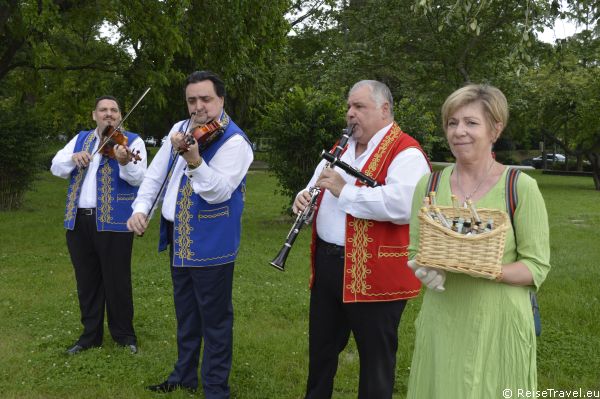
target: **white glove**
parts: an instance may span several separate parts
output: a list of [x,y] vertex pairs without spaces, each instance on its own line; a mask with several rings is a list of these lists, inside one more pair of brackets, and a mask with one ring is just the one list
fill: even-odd
[[419,265],[414,259],[408,261],[407,264],[414,272],[416,277],[426,286],[431,289],[437,292],[441,292],[445,290],[444,284],[446,277],[446,273],[442,270]]

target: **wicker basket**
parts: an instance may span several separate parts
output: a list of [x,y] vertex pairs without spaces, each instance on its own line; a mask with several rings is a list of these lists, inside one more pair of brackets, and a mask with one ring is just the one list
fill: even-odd
[[[490,219],[494,220],[494,227],[492,231],[474,235],[466,235],[455,232],[434,221],[421,210],[419,217],[420,221],[420,239],[416,261],[420,264],[430,267],[468,274],[472,276],[493,279],[501,274],[501,262],[504,250],[505,236],[510,222],[506,212],[498,210],[481,208],[476,211],[484,223]],[[440,211],[446,216],[452,218],[456,217],[471,218],[470,210],[465,208],[444,207],[439,206]]]

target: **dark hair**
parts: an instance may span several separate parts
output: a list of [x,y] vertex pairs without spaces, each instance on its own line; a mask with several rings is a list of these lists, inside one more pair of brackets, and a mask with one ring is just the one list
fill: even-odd
[[185,82],[184,87],[184,92],[189,84],[197,83],[202,81],[209,80],[213,83],[215,91],[218,97],[225,97],[226,93],[224,82],[214,73],[210,71],[195,71],[188,76]]
[[120,106],[118,101],[115,97],[108,95],[104,95],[102,96],[101,96],[96,99],[94,109],[96,109],[99,102],[103,100],[110,100],[114,101],[117,105],[120,112]]

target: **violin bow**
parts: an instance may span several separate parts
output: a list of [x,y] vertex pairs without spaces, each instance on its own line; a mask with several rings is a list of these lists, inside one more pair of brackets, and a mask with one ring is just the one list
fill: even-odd
[[148,87],[145,91],[139,98],[136,102],[125,116],[113,130],[113,131],[103,142],[96,150],[92,155],[92,157],[97,153],[102,150],[102,149],[109,141],[112,137],[118,130],[123,124],[124,122],[138,105],[150,90],[151,88],[152,87]]
[[[162,195],[165,188],[166,181],[169,177],[174,169],[174,167],[177,162],[176,158],[178,154],[173,148],[171,156],[173,156],[173,160],[169,169],[166,175],[156,196],[153,201],[150,209],[146,217],[146,221],[149,221],[152,217],[159,199]],[[186,126],[185,133],[187,134],[191,124],[192,116],[193,118],[197,112],[192,112]]]

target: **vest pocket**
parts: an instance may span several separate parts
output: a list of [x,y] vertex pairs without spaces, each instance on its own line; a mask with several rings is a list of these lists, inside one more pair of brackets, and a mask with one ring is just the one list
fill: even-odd
[[117,194],[117,196],[116,200],[119,201],[133,201],[135,198],[135,193],[126,193],[122,194]]
[[214,219],[222,217],[228,217],[230,216],[229,207],[227,206],[217,208],[213,209],[203,209],[199,210],[197,216],[198,220],[209,219]]
[[408,253],[407,246],[378,246],[378,258],[395,258],[408,257]]

